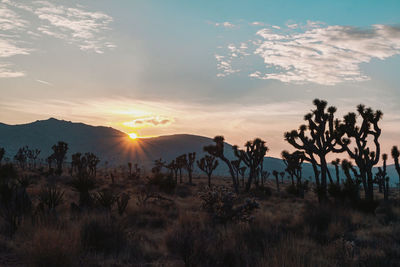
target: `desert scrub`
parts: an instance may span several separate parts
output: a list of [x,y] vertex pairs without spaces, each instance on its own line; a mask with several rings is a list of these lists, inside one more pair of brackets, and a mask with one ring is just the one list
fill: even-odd
[[39,227],[33,234],[31,240],[25,241],[22,247],[22,252],[28,263],[34,266],[74,266],[78,264],[80,253],[79,235],[76,231],[62,228],[61,229],[53,228]]
[[81,227],[80,236],[81,244],[85,251],[89,252],[109,254],[119,254],[126,245],[127,241],[126,237],[126,233],[124,227],[114,219],[110,217],[106,216],[107,217],[99,217],[89,218],[85,221],[83,223]]

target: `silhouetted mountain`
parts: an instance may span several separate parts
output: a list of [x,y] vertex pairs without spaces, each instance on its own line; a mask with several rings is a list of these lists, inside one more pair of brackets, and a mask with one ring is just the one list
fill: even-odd
[[[113,165],[125,164],[128,162],[136,162],[148,169],[150,169],[154,160],[161,158],[167,162],[172,160],[182,154],[190,152],[197,152],[197,159],[204,154],[203,147],[214,143],[211,138],[186,134],[180,134],[132,140],[128,135],[110,127],[94,126],[51,118],[47,120],[39,120],[32,123],[17,125],[9,125],[0,123],[0,146],[5,148],[7,157],[12,158],[20,147],[27,145],[31,148],[37,148],[41,150],[40,158],[45,158],[52,153],[51,147],[59,141],[63,141],[69,144],[69,149],[67,159],[69,162],[71,154],[78,152],[92,152],[101,158],[101,163],[108,162]],[[266,157],[264,163],[264,169],[270,171],[275,170],[282,171],[286,168],[281,159]],[[303,169],[303,177],[307,178],[314,177],[312,169],[309,164],[304,164]],[[394,167],[390,165],[388,171],[392,183],[397,183],[398,179]],[[217,170],[218,175],[228,175],[227,169],[224,164],[220,164]],[[228,158],[234,159],[233,152],[231,144],[226,144],[226,153]],[[330,167],[332,177],[335,179],[334,167]],[[343,173],[340,177],[344,178]]]

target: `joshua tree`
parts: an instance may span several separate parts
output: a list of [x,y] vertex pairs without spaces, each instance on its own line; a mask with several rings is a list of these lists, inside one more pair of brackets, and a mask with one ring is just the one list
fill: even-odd
[[178,165],[175,160],[172,160],[167,166],[166,164],[166,168],[170,170],[170,175],[174,177],[176,183],[177,183],[178,177],[179,166]]
[[272,173],[275,177],[276,181],[277,191],[280,192],[279,181],[279,177],[278,179],[279,172],[275,170],[274,169]]
[[[374,197],[373,190],[373,186],[374,182],[372,170],[374,165],[375,165],[379,162],[380,154],[380,147],[379,138],[381,134],[381,130],[378,125],[378,123],[382,117],[383,113],[379,110],[375,112],[370,108],[365,108],[364,105],[360,105],[356,108],[362,120],[359,126],[357,123],[357,115],[354,113],[350,113],[345,116],[342,122],[336,121],[337,137],[336,139],[338,143],[348,154],[355,162],[358,168],[365,195],[366,201],[373,201]],[[367,146],[369,138],[373,140],[373,146]],[[352,140],[354,141],[353,146],[350,146]],[[371,148],[375,146],[375,151]]]
[[284,173],[283,171],[279,173],[281,177],[281,183],[283,184],[284,183],[285,171]]
[[53,171],[53,170],[52,166],[54,161],[54,157],[55,156],[51,155],[50,156],[46,158],[46,161],[48,165],[49,173],[52,173]]
[[398,174],[399,178],[399,186],[400,184],[400,169],[399,158],[400,154],[399,150],[397,146],[393,146],[391,153],[395,163],[395,168]]
[[268,148],[263,140],[257,138],[252,141],[248,141],[245,145],[245,149],[243,151],[236,146],[233,147],[235,155],[244,162],[244,163],[249,169],[249,177],[246,186],[246,191],[249,191],[250,187],[251,187],[252,179],[256,177],[258,170],[262,170],[261,165],[263,164],[263,160],[265,155],[268,150]]
[[28,155],[28,150],[29,150],[27,146],[19,148],[15,156],[14,155],[14,160],[16,160],[21,168],[24,169],[25,169],[27,161]]
[[5,149],[1,147],[0,150],[0,167],[5,154]]
[[70,183],[70,185],[73,189],[75,191],[79,193],[79,204],[81,207],[88,206],[92,203],[92,199],[90,195],[89,191],[95,188],[96,184],[94,179],[88,175],[82,174],[83,175],[79,175],[73,179]]
[[[236,159],[238,160],[233,160],[230,162],[232,167],[234,171],[235,177],[236,175],[236,180],[239,181],[239,177],[241,168],[241,164],[242,160],[240,159]],[[242,181],[243,186],[244,188],[244,178]]]
[[239,193],[239,182],[237,176],[236,176],[230,160],[228,160],[224,154],[224,137],[222,136],[215,136],[213,140],[215,143],[215,145],[211,145],[207,146],[204,147],[204,151],[215,157],[216,157],[222,160],[228,167],[230,174],[231,175],[234,189],[237,194]]
[[66,157],[66,154],[68,150],[68,144],[64,142],[60,141],[55,145],[53,145],[52,150],[53,148],[53,153],[52,155],[55,161],[56,161],[57,167],[56,173],[57,175],[61,175],[62,173],[62,166],[64,161]]
[[27,152],[27,156],[30,160],[31,164],[31,167],[32,165],[35,170],[36,166],[36,161],[41,151],[38,149],[28,149]]
[[[314,171],[319,201],[327,199],[327,174],[328,170],[327,165],[326,155],[331,152],[335,152],[339,153],[344,151],[344,148],[336,148],[336,132],[334,128],[334,113],[336,112],[336,108],[332,106],[327,108],[327,101],[316,99],[312,103],[317,107],[312,112],[305,115],[304,119],[308,125],[300,125],[299,130],[295,130],[285,133],[285,140],[297,149],[304,152],[307,156],[303,159],[312,163]],[[320,166],[320,171],[318,170],[318,166]],[[322,177],[318,177],[320,173]],[[319,161],[318,164],[317,157]]]
[[270,172],[266,171],[262,171],[261,176],[261,183],[263,187],[264,185],[264,184],[267,180],[270,175]]
[[336,177],[336,181],[337,185],[340,185],[340,178],[339,171],[340,159],[338,158],[334,160],[332,160],[331,164],[335,166]]
[[128,163],[129,173],[129,178],[134,179],[139,179],[140,177],[140,172],[141,170],[136,162],[134,165],[130,162]]
[[[359,184],[361,183],[360,179],[360,175],[356,169],[353,166],[351,162],[345,159],[346,160],[342,160],[341,166],[344,173],[346,177],[346,179],[343,185],[343,189],[345,196],[349,197],[352,201],[357,201],[359,198]],[[350,171],[353,173],[354,179],[353,179],[351,174]]]
[[157,174],[159,174],[161,171],[164,166],[165,168],[165,160],[164,162],[161,158],[159,159],[154,161],[154,167],[152,169],[152,173]]
[[97,171],[97,166],[100,161],[100,160],[95,154],[91,153],[85,153],[85,157],[87,162],[87,166],[88,168],[89,174],[95,177],[96,177]]
[[81,158],[82,154],[78,152],[79,153],[76,153],[72,154],[71,159],[72,159],[71,162],[72,175],[74,172],[78,174],[81,173],[83,166],[82,167],[82,162]]
[[197,165],[199,168],[201,170],[207,174],[208,180],[208,186],[211,187],[211,176],[214,170],[216,169],[218,165],[218,161],[214,156],[206,155],[204,157],[197,161]]
[[375,182],[378,184],[379,188],[379,192],[384,193],[384,201],[386,202],[388,201],[389,189],[389,178],[387,175],[387,164],[386,164],[388,156],[386,155],[388,154],[383,154],[382,157],[383,161],[383,165],[382,167],[378,167],[378,171],[375,176]]
[[304,161],[305,157],[304,152],[298,151],[292,152],[294,153],[290,153],[287,151],[283,151],[282,154],[283,162],[284,162],[286,166],[286,170],[288,173],[292,178],[292,185],[294,186],[293,176],[294,177],[296,177],[296,187],[297,191],[300,196],[300,197],[304,197],[304,187],[302,181],[302,164]]
[[179,177],[180,183],[183,183],[182,176],[182,170],[186,164],[186,155],[184,154],[185,155],[178,156],[175,160],[177,169],[179,170]]
[[186,158],[186,154],[185,156],[185,161],[184,159],[185,164],[184,168],[187,170],[189,179],[189,184],[192,184],[192,177],[194,168],[194,164],[196,156],[196,153],[194,152],[192,153],[188,153]]

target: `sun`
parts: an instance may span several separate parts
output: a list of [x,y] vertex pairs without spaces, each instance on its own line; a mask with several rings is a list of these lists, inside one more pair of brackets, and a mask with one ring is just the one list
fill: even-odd
[[131,139],[133,139],[133,140],[138,138],[138,135],[135,133],[130,133],[128,134]]

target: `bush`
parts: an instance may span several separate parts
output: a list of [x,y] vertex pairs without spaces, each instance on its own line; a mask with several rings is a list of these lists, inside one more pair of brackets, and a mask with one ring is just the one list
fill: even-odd
[[39,193],[39,200],[42,206],[47,206],[47,207],[49,211],[54,211],[58,205],[62,204],[64,192],[62,190],[55,186],[51,185],[46,185],[48,186],[43,187]]
[[156,186],[160,191],[165,193],[168,194],[172,194],[176,191],[175,190],[177,184],[174,178],[170,175],[166,175],[162,173],[155,173],[148,181],[148,186]]
[[178,225],[168,233],[166,240],[167,246],[171,253],[178,256],[182,259],[186,266],[211,266],[212,259],[210,251],[210,247],[216,244],[216,234],[211,231],[212,227],[206,227],[198,218],[194,218],[191,216],[180,217]]
[[93,252],[101,252],[107,254],[118,254],[125,246],[127,242],[126,238],[126,234],[122,226],[116,222],[109,218],[97,219],[91,219],[86,222],[82,225],[81,232],[81,243],[83,247],[86,251]]
[[315,206],[313,205],[306,205],[303,215],[304,224],[308,225],[310,229],[311,233],[310,233],[313,238],[320,242],[326,242],[326,233],[329,226],[333,219],[333,215],[331,210],[328,206],[320,205]]
[[40,228],[35,232],[31,241],[26,243],[26,247],[24,253],[27,257],[29,263],[35,266],[74,266],[77,264],[79,257],[79,241],[76,234],[59,229]]
[[259,203],[252,199],[248,198],[243,201],[237,197],[234,193],[230,191],[226,188],[222,186],[209,189],[207,191],[200,193],[200,197],[203,201],[202,206],[211,216],[214,222],[223,224],[227,224],[228,222],[241,221],[243,222],[252,220],[252,213],[259,207]]

